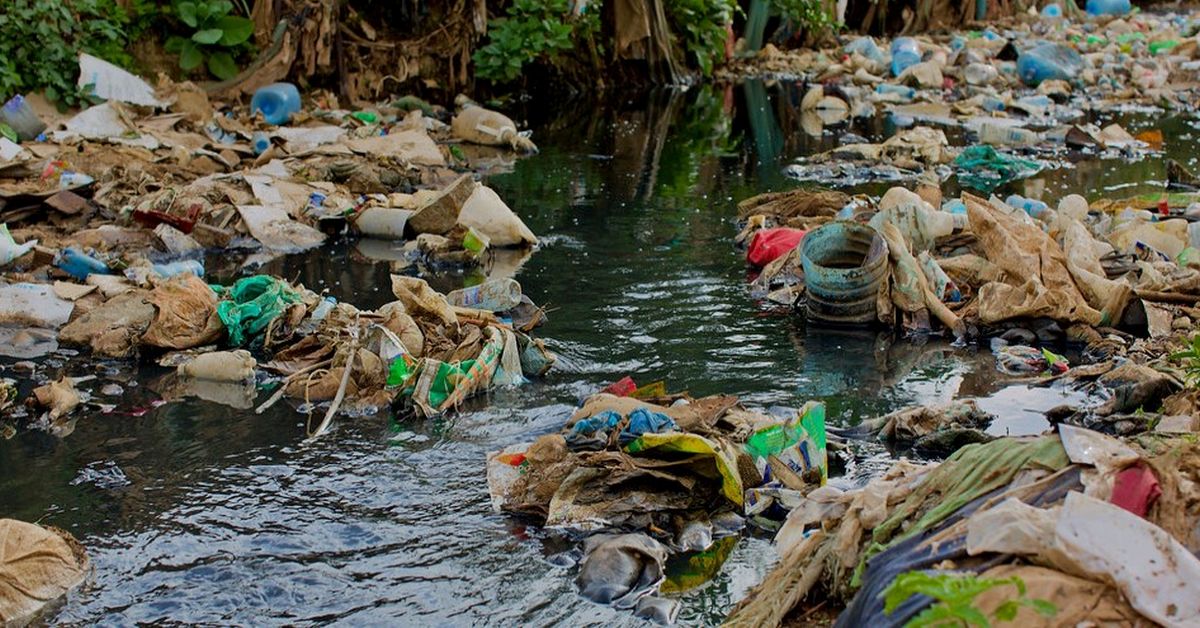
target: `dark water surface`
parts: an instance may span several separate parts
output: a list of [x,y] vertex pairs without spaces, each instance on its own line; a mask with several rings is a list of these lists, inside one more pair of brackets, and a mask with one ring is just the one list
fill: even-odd
[[[546,242],[516,274],[528,295],[552,309],[549,323],[538,332],[560,356],[558,368],[544,381],[474,402],[459,416],[428,422],[399,422],[385,416],[338,420],[335,429],[315,443],[304,443],[304,417],[282,403],[263,415],[196,400],[158,404],[158,373],[133,374],[121,363],[92,368],[101,378],[84,386],[118,411],[83,413],[68,438],[27,431],[0,443],[0,515],[61,526],[79,537],[94,558],[95,578],[47,618],[66,624],[206,623],[221,624],[339,623],[357,625],[615,625],[636,623],[629,615],[583,601],[573,592],[570,540],[490,510],[483,467],[487,452],[558,429],[577,400],[627,373],[642,383],[660,379],[696,395],[731,392],[760,407],[824,399],[833,422],[849,423],[908,405],[975,396],[1001,419],[992,432],[1031,433],[1045,428],[1040,412],[1064,400],[1062,393],[1003,382],[988,351],[952,347],[942,341],[895,342],[886,334],[819,331],[748,298],[746,266],[731,245],[735,202],[756,193],[795,186],[780,171],[793,157],[836,145],[835,134],[815,139],[799,130],[795,118],[796,88],[753,85],[666,93],[610,107],[564,106],[569,112],[530,114],[542,152],[488,181]],[[367,257],[378,248],[339,242],[320,252],[272,263],[266,269],[367,308],[389,301],[388,263]],[[775,557],[766,537],[731,540],[728,559],[713,581],[681,593],[683,624],[714,624],[766,573]],[[1051,200],[1059,190],[1109,190],[1121,196],[1153,188],[1163,178],[1160,158],[1130,164],[1089,162],[1043,176]],[[1181,119],[1154,121],[1183,140],[1167,151],[1187,159],[1191,128]],[[99,388],[113,379],[124,383],[122,399],[101,398]],[[438,287],[457,287],[464,277],[439,277]]]

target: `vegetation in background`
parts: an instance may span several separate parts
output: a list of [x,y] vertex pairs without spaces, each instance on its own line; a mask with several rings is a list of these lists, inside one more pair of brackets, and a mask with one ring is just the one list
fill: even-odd
[[1200,333],[1191,338],[1190,343],[1185,350],[1173,353],[1169,356],[1172,360],[1182,362],[1186,379],[1188,384],[1193,387],[1200,387]]
[[540,62],[555,65],[564,54],[587,44],[593,44],[595,35],[600,32],[600,20],[598,11],[588,11],[578,16],[571,16],[569,0],[515,0],[507,9],[506,17],[490,21],[488,27],[489,43],[475,51],[473,57],[478,77],[499,83],[510,82],[518,78],[527,65]]
[[0,98],[6,100],[14,95],[43,91],[49,100],[64,108],[86,102],[86,92],[77,87],[79,52],[86,52],[120,65],[130,66],[132,60],[127,51],[129,44],[141,28],[138,12],[146,6],[141,2],[133,2],[128,11],[114,0],[1,0],[0,6],[0,61]]
[[[889,615],[913,595],[925,595],[933,598],[936,602],[908,621],[904,628],[967,626],[991,627],[991,620],[1007,622],[1014,620],[1021,607],[1029,607],[1044,617],[1053,617],[1057,612],[1057,607],[1045,600],[1027,598],[1025,582],[1018,577],[999,579],[983,578],[969,574],[933,573],[911,571],[899,575],[883,592],[885,603],[884,612]],[[974,606],[974,599],[982,593],[999,586],[1014,586],[1019,597],[1006,601],[997,607],[990,618]]]
[[[254,31],[254,23],[246,17],[234,15],[234,4],[228,0],[176,0],[173,6],[174,16],[192,32],[187,37],[171,36],[166,41],[166,51],[179,55],[180,69],[190,72],[205,64],[212,75],[221,80],[233,78],[239,71],[235,58],[252,47],[248,42]],[[249,11],[244,1],[241,7],[244,13]]]
[[673,24],[681,31],[684,48],[691,54],[704,76],[710,76],[716,64],[724,57],[727,34],[727,26],[731,24],[734,12],[739,9],[735,0],[673,0],[666,3],[667,10]]
[[791,22],[794,27],[813,33],[820,33],[830,29],[838,29],[843,25],[835,23],[834,17],[831,12],[827,10],[821,0],[770,0],[783,18]]

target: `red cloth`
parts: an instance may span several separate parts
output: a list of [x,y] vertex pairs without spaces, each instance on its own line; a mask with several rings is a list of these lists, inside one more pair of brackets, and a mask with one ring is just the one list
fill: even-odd
[[781,227],[780,228],[764,229],[757,231],[752,238],[747,253],[747,261],[757,267],[763,267],[799,246],[806,233],[804,230]]
[[1116,475],[1110,502],[1143,518],[1162,492],[1158,481],[1153,471],[1143,464],[1139,463],[1123,470]]

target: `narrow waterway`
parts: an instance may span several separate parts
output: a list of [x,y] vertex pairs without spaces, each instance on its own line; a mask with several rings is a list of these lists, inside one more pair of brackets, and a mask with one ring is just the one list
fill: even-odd
[[[0,515],[59,526],[75,534],[92,553],[93,580],[45,618],[55,623],[121,625],[148,623],[422,625],[623,625],[637,622],[628,615],[581,600],[572,587],[574,541],[490,510],[483,466],[487,452],[558,429],[578,400],[624,375],[701,395],[732,392],[754,406],[797,405],[814,398],[826,401],[834,423],[850,423],[911,404],[972,397],[1000,417],[995,433],[1035,433],[1046,427],[1040,412],[1063,401],[1063,393],[1004,382],[986,348],[953,347],[941,340],[909,342],[884,333],[811,330],[789,313],[753,301],[747,291],[748,268],[733,246],[735,202],[756,193],[796,186],[781,171],[794,157],[836,146],[837,132],[814,138],[801,131],[795,116],[800,86],[752,84],[665,92],[605,106],[570,104],[529,114],[541,151],[487,180],[545,242],[528,260],[502,260],[532,298],[550,309],[550,322],[537,332],[560,357],[558,367],[542,382],[475,401],[460,415],[429,422],[400,422],[386,415],[342,420],[317,443],[303,444],[304,416],[282,403],[263,415],[195,399],[162,403],[162,371],[131,372],[127,363],[85,364],[64,352],[45,364],[100,377],[84,386],[115,410],[84,412],[65,439],[27,430],[0,442]],[[678,565],[666,589],[682,599],[681,625],[714,624],[765,574],[774,559],[768,537],[748,536],[721,544],[707,564],[720,567],[710,581],[696,575],[696,565]],[[389,302],[387,244],[347,241],[308,255],[273,261],[264,269],[366,308]],[[1053,201],[1065,190],[1121,196],[1161,188],[1161,158],[1132,163],[1087,161],[1039,176]],[[1168,130],[1168,153],[1188,164],[1189,123],[1179,118],[1125,117],[1130,132],[1153,126]],[[438,287],[458,287],[467,276],[438,276]],[[875,138],[889,129],[877,123],[854,131]],[[123,394],[105,398],[101,386],[120,382]]]

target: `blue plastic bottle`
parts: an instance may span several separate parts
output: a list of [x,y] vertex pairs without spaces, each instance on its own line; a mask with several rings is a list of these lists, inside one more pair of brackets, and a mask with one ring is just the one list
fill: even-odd
[[910,37],[901,37],[894,40],[891,47],[891,53],[892,57],[891,66],[892,72],[894,76],[898,76],[907,68],[920,62],[921,60],[921,53],[918,42],[914,39]]
[[1027,198],[1016,194],[1012,194],[1004,200],[1008,205],[1022,210],[1035,219],[1045,213],[1048,208],[1047,204],[1041,201]]
[[252,147],[256,155],[260,155],[265,152],[270,148],[271,144],[270,140],[266,134],[260,131],[256,131],[252,136]]
[[943,211],[953,214],[966,215],[967,213],[967,209],[964,202],[959,199],[952,199],[945,202],[942,206]]
[[1017,72],[1022,81],[1028,86],[1035,87],[1045,80],[1073,80],[1083,68],[1082,57],[1074,50],[1061,44],[1043,43],[1019,54],[1017,65]]
[[260,111],[269,124],[278,125],[286,123],[294,113],[300,111],[301,105],[300,96],[297,87],[290,83],[281,82],[265,86],[256,91],[251,102],[251,115]]
[[911,100],[915,97],[916,93],[915,89],[908,86],[882,83],[876,86],[876,93],[883,95],[892,94],[896,94],[907,100]]
[[992,112],[1003,111],[1006,106],[1003,100],[994,96],[987,96],[983,98],[981,105],[985,111]]
[[69,247],[61,252],[54,261],[54,265],[66,272],[77,279],[84,280],[91,274],[113,274],[108,266],[103,262],[73,247]]
[[1096,16],[1103,15],[1124,15],[1129,13],[1131,9],[1131,4],[1130,0],[1087,0],[1085,11],[1090,15]]

